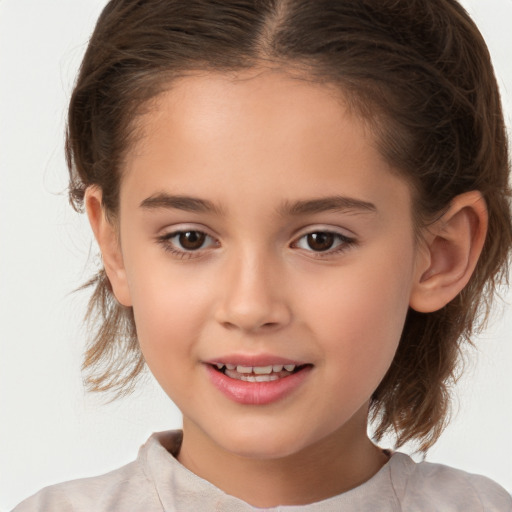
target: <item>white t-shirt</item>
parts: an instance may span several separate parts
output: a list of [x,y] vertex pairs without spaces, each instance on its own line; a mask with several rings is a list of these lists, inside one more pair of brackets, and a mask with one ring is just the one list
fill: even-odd
[[388,462],[367,482],[345,493],[313,504],[298,506],[280,506],[266,509],[256,508],[235,497],[228,495],[182,466],[172,454],[178,453],[182,437],[180,431],[170,431],[152,435],[141,448],[135,461],[105,475],[62,483],[44,489],[17,506],[13,512],[200,512],[254,512],[263,510],[289,512],[393,512],[397,511],[418,512],[512,512],[512,497],[501,487],[489,479],[441,465],[426,462],[416,463],[407,455],[397,452],[393,454]]

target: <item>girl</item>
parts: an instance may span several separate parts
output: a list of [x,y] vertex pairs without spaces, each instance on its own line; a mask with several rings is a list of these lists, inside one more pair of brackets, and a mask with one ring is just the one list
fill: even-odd
[[[183,430],[152,435],[135,462],[106,475],[47,488],[21,504],[16,510],[254,510],[258,508],[303,510],[510,510],[512,501],[505,491],[490,480],[380,449],[376,444],[387,432],[396,435],[396,448],[411,440],[425,454],[443,431],[448,407],[448,388],[457,363],[460,344],[470,338],[506,271],[512,236],[509,200],[507,144],[498,93],[485,43],[464,10],[454,0],[382,1],[148,1],[113,0],[104,9],[88,47],[70,104],[67,143],[71,201],[77,209],[85,208],[103,256],[104,269],[89,284],[94,287],[89,314],[96,325],[84,364],[91,390],[124,392],[146,364],[183,414]],[[368,424],[373,428],[373,442],[367,435]]]

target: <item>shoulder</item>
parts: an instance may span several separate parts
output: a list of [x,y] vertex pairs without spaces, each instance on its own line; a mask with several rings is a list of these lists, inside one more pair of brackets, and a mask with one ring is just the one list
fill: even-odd
[[68,481],[47,487],[20,503],[12,512],[41,512],[45,511],[60,512],[114,512],[118,511],[143,512],[161,511],[160,503],[150,474],[148,474],[146,461],[149,450],[154,441],[151,437],[148,442],[140,449],[138,459],[118,469],[99,476]]
[[395,493],[405,510],[412,510],[454,512],[478,511],[487,512],[512,512],[512,498],[505,489],[493,481],[486,477],[465,472],[445,465],[426,462],[415,463],[407,454],[395,453],[392,457],[390,462],[391,478]]
[[[148,496],[152,491],[152,487],[139,463],[135,461],[114,471],[99,476],[74,480],[50,486],[43,489],[18,505],[13,512],[34,512],[51,511],[60,512],[111,511],[124,510],[122,503],[131,503],[131,511],[142,511],[151,510],[148,506]],[[142,508],[134,508],[133,503],[139,502],[144,495]]]

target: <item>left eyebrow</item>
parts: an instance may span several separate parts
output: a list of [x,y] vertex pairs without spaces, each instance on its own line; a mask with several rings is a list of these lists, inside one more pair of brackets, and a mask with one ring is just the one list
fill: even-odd
[[147,210],[158,209],[176,209],[190,212],[211,213],[221,214],[220,209],[215,204],[208,200],[194,197],[179,195],[171,195],[164,193],[159,194],[153,195],[145,199],[140,203],[140,207]]
[[329,197],[309,199],[292,202],[287,201],[279,208],[279,212],[282,216],[320,213],[328,211],[363,213],[376,214],[377,210],[376,206],[372,203],[353,198],[341,196],[329,196]]

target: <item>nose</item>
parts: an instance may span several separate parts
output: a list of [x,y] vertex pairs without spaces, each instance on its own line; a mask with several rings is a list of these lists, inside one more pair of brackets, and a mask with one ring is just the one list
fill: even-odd
[[286,298],[286,293],[284,283],[284,274],[280,266],[266,258],[255,255],[244,257],[240,255],[234,260],[225,263],[228,269],[223,275],[219,275],[221,294],[216,313],[216,320],[226,328],[235,329],[250,333],[277,330],[289,324],[292,317],[290,306]]

